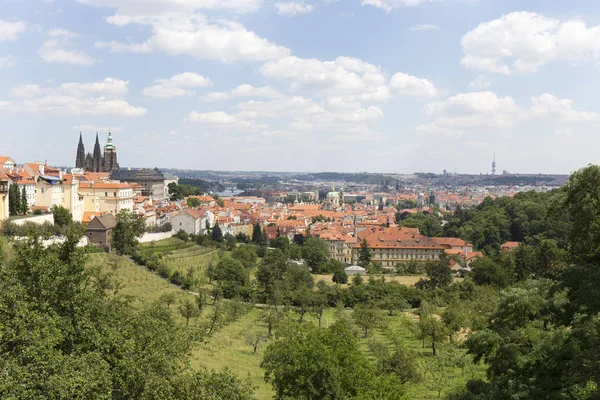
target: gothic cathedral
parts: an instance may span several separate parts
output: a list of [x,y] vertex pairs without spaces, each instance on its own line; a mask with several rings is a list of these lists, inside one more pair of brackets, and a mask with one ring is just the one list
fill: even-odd
[[109,131],[107,142],[104,147],[104,153],[102,156],[98,135],[96,133],[96,140],[93,153],[88,153],[86,155],[81,133],[77,150],[76,163],[76,168],[80,168],[88,172],[111,172],[119,169],[119,165],[117,161],[117,155],[116,148],[112,141],[112,135]]

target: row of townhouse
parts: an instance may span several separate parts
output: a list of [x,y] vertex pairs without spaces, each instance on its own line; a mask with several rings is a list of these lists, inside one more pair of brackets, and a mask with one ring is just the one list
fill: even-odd
[[410,228],[393,226],[387,227],[373,225],[354,227],[354,233],[346,227],[332,225],[328,228],[322,229],[318,232],[319,237],[326,241],[332,258],[348,264],[357,264],[362,241],[366,241],[371,253],[372,261],[378,263],[384,268],[393,268],[399,263],[411,261],[426,261],[439,260],[444,253],[450,256],[457,256],[461,262],[459,267],[468,269],[470,263],[476,259],[483,257],[483,253],[474,251],[471,244],[459,238],[429,237],[420,234],[418,228]]

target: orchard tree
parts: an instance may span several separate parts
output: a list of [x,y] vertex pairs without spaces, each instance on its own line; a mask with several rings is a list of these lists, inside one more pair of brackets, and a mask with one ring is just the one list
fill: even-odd
[[330,253],[326,242],[321,239],[311,237],[305,241],[302,247],[302,255],[308,267],[311,269],[312,273],[323,273],[325,264],[330,257]]
[[132,254],[135,250],[138,244],[138,240],[137,239],[143,235],[145,231],[145,224],[143,219],[137,214],[132,211],[123,208],[116,216],[116,225],[112,232],[112,243],[119,255]]
[[227,255],[221,258],[215,267],[213,273],[213,279],[218,282],[218,286],[222,291],[224,297],[230,299],[237,297],[248,298],[250,289],[250,282],[249,273],[242,262]]
[[197,317],[201,314],[197,306],[193,302],[188,299],[186,299],[179,305],[178,309],[181,315],[186,321],[186,327],[188,327],[190,319]]
[[356,307],[354,311],[353,316],[355,323],[363,330],[365,338],[368,337],[371,330],[380,327],[384,325],[385,321],[385,317],[381,310],[367,305],[368,306],[364,306]]

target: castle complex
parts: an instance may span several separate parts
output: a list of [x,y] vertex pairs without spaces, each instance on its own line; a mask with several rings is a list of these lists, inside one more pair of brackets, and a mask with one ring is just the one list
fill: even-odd
[[112,135],[109,131],[107,142],[104,147],[104,154],[101,153],[98,134],[96,136],[96,140],[93,152],[86,155],[81,133],[76,156],[76,168],[80,168],[88,172],[110,172],[119,170],[119,165],[117,161],[117,157],[116,148],[112,141]]

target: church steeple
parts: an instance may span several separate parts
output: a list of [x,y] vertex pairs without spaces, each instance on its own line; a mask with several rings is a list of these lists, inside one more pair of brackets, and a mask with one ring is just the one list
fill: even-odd
[[94,172],[102,172],[103,163],[101,150],[99,142],[98,133],[96,135],[96,140],[93,153],[93,168]]
[[82,139],[82,134],[80,131],[80,136],[78,145],[77,150],[76,161],[75,165],[77,169],[78,168],[84,169],[85,167],[85,150],[84,145]]

